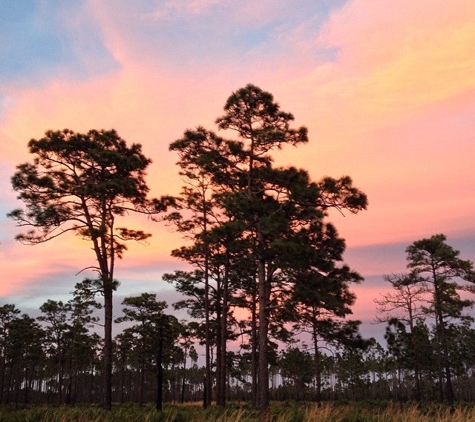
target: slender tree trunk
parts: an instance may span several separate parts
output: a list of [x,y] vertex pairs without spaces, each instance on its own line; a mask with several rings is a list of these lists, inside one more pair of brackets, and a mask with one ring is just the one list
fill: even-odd
[[222,283],[220,278],[218,277],[217,283],[216,302],[216,361],[216,373],[215,377],[216,381],[216,393],[215,398],[217,406],[221,406],[223,393],[220,388],[221,384],[222,369],[221,365],[222,361],[222,343],[221,338],[222,332],[221,328],[222,318]]
[[144,392],[145,372],[145,358],[143,355],[143,350],[141,360],[143,361],[140,363],[139,384],[139,407],[143,407],[144,397]]
[[441,294],[438,279],[435,268],[433,268],[434,293],[435,295],[434,299],[435,303],[436,323],[436,328],[439,338],[439,350],[438,357],[442,352],[442,365],[440,365],[440,379],[443,380],[442,371],[445,372],[446,386],[445,391],[445,395],[447,402],[451,409],[451,411],[454,411],[454,393],[452,384],[450,362],[445,326],[442,310],[441,299]]
[[315,355],[314,359],[315,365],[316,387],[316,402],[319,408],[321,405],[321,387],[322,383],[321,368],[321,362],[319,350],[318,345],[318,336],[317,329],[314,325],[312,334],[314,345]]
[[453,387],[452,382],[452,378],[450,362],[449,354],[444,322],[442,315],[440,318],[440,326],[443,360],[444,368],[445,372],[446,384],[446,399],[449,406],[452,412],[455,410],[454,405],[455,400]]
[[35,371],[35,365],[33,365],[29,368],[27,368],[25,376],[25,390],[24,401],[26,405],[28,405],[30,400],[30,393],[32,389]]
[[59,364],[58,385],[58,404],[62,404],[63,398],[63,389],[64,369],[64,360],[62,355],[63,353],[61,349],[59,351]]
[[[437,342],[437,364],[438,374],[437,374],[439,382],[438,388],[439,398],[439,402],[443,403],[444,399],[444,385],[443,368],[441,355],[440,344],[440,340],[438,337]],[[439,334],[436,335],[439,337]]]
[[163,333],[162,324],[159,325],[158,331],[158,335],[159,335],[157,351],[156,360],[156,375],[157,385],[156,404],[155,406],[157,411],[162,411],[163,407],[163,347]]
[[72,356],[70,356],[69,361],[69,375],[68,384],[66,388],[66,404],[68,404],[68,405],[72,403],[72,391],[73,377],[73,373]]
[[251,368],[252,374],[251,387],[252,403],[255,408],[259,407],[258,406],[258,332],[257,321],[258,317],[257,312],[257,296],[255,292],[253,292],[252,302],[251,317]]
[[26,365],[24,371],[25,375],[24,376],[24,387],[23,402],[25,405],[28,404],[29,398],[29,390],[31,386],[30,373],[30,369],[29,365]]
[[[204,389],[203,406],[205,409],[211,405],[211,388],[212,384],[211,375],[211,354],[210,350],[211,346],[210,317],[209,292],[209,255],[208,246],[206,243],[205,248],[205,261],[204,265],[205,289],[204,306],[205,304],[205,372]],[[206,234],[206,226],[204,230]]]
[[96,385],[95,378],[95,370],[94,363],[91,363],[90,373],[89,382],[89,387],[88,392],[89,390],[89,395],[88,399],[89,403],[92,403],[93,401],[94,393],[94,389]]
[[265,260],[260,257],[258,264],[259,307],[259,381],[258,386],[259,396],[258,394],[259,404],[260,422],[270,422],[270,406],[269,383],[268,352],[268,317],[269,293],[268,282],[266,276]]
[[5,379],[6,365],[5,354],[6,352],[4,347],[2,350],[1,364],[0,368],[1,372],[0,385],[0,403],[3,404],[4,402],[4,393]]
[[257,303],[258,299],[257,290],[256,286],[257,286],[256,280],[253,280],[252,291],[251,316],[251,369],[252,373],[251,388],[252,404],[256,409],[258,406],[258,394],[257,390],[258,370],[259,369],[258,362],[257,351],[258,347],[257,322],[258,317],[257,312]]
[[121,362],[120,371],[119,390],[119,397],[120,403],[124,403],[124,394],[125,374],[125,366],[124,362]]
[[10,402],[10,394],[12,390],[12,385],[13,371],[14,363],[12,358],[11,361],[9,365],[9,372],[8,376],[7,387],[6,404],[9,404]]
[[419,363],[417,347],[416,346],[414,336],[414,328],[412,322],[411,323],[411,344],[413,357],[414,367],[415,389],[415,397],[417,402],[420,402],[422,396],[421,392],[420,373],[420,367]]
[[20,353],[20,358],[17,367],[16,371],[15,384],[15,409],[17,409],[18,408],[20,392],[20,387],[22,379],[22,373],[23,361],[22,357],[23,353],[23,349]]
[[104,400],[104,409],[110,412],[112,405],[112,332],[113,310],[113,298],[112,281],[108,276],[104,281],[104,310],[105,314],[104,331],[103,365],[103,378]]
[[[184,372],[183,375],[181,382],[181,402],[184,403],[185,403],[185,399],[186,381],[186,376]],[[186,368],[185,369],[186,371]]]
[[227,380],[226,371],[227,367],[226,363],[227,345],[227,327],[228,305],[228,288],[229,266],[229,257],[227,252],[226,254],[226,262],[225,273],[222,285],[222,301],[221,318],[220,331],[221,329],[220,341],[221,345],[220,350],[221,354],[220,359],[220,374],[218,386],[219,397],[220,397],[218,405],[225,408],[226,402],[226,378]]
[[185,401],[186,378],[187,361],[188,355],[188,347],[186,339],[185,340],[184,351],[184,355],[182,373],[181,397],[181,403],[184,403]]

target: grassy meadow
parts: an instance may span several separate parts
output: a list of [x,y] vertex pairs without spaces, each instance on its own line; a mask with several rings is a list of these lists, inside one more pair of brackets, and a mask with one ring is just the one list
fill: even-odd
[[[213,406],[205,410],[200,405],[196,403],[181,405],[166,405],[162,412],[157,412],[152,405],[140,407],[136,405],[114,405],[112,412],[106,412],[100,407],[96,405],[56,406],[33,406],[22,409],[16,409],[5,405],[0,408],[0,422],[155,422],[258,422],[258,412],[247,405],[232,403],[224,410]],[[272,403],[272,422],[470,422],[475,421],[475,410],[473,406],[457,407],[455,413],[451,413],[447,407],[436,405],[402,407],[392,404],[371,404],[367,403],[349,404],[325,404],[318,408],[315,404],[306,404],[290,402]]]

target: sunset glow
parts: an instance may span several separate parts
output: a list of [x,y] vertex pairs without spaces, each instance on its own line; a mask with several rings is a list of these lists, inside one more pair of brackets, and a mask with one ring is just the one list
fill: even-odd
[[[473,0],[397,0],[260,1],[198,0],[146,1],[84,0],[53,5],[46,2],[6,2],[0,9],[5,25],[0,26],[0,237],[1,303],[14,303],[25,312],[53,296],[66,296],[81,279],[80,270],[95,263],[87,243],[70,235],[36,247],[23,246],[13,239],[20,230],[4,215],[19,205],[9,183],[17,165],[31,160],[26,143],[32,138],[41,138],[46,130],[69,128],[77,132],[115,128],[124,140],[142,144],[144,154],[152,159],[147,178],[153,196],[178,193],[182,184],[169,143],[181,137],[185,130],[200,125],[216,131],[215,123],[229,94],[250,82],[273,94],[283,110],[295,114],[295,124],[309,127],[310,144],[293,149],[289,147],[275,154],[276,164],[297,166],[308,170],[313,178],[350,176],[356,186],[368,195],[369,209],[355,216],[332,213],[330,217],[347,243],[346,261],[370,281],[358,287],[354,318],[373,319],[375,295],[385,287],[381,275],[405,270],[405,247],[414,241],[441,232],[465,259],[475,260],[475,7]],[[172,249],[181,246],[182,238],[165,225],[134,217],[131,224],[154,234],[147,245],[132,245],[118,264],[116,277],[122,281],[118,296],[153,291],[166,300],[170,288],[161,280],[161,274],[185,266],[169,256]]]

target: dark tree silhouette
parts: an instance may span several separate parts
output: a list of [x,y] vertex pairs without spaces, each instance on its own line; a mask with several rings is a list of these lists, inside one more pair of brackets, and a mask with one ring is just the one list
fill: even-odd
[[438,234],[415,242],[406,249],[408,262],[407,266],[417,276],[422,277],[422,282],[426,284],[432,295],[432,300],[426,311],[434,314],[438,348],[438,353],[445,378],[445,397],[441,396],[441,400],[445,399],[453,409],[455,399],[452,381],[452,364],[449,353],[448,336],[448,325],[451,320],[471,318],[463,314],[464,310],[472,306],[474,301],[462,299],[459,294],[460,290],[473,289],[473,285],[463,285],[462,280],[475,284],[475,274],[472,261],[459,259],[459,252],[446,243],[446,235]]
[[286,145],[297,145],[308,141],[306,127],[294,129],[290,126],[294,118],[292,114],[281,111],[271,94],[250,84],[230,95],[224,107],[225,114],[216,120],[218,128],[237,135],[235,140],[225,140],[201,128],[194,131],[187,131],[185,138],[171,145],[180,151],[189,150],[188,163],[192,163],[199,175],[205,174],[213,189],[213,204],[221,209],[227,220],[222,223],[234,234],[234,239],[247,245],[248,267],[256,269],[258,320],[258,402],[262,421],[270,421],[269,404],[269,323],[271,316],[271,296],[280,271],[293,265],[291,249],[295,250],[301,245],[302,233],[312,224],[318,224],[326,215],[329,208],[345,209],[354,212],[364,209],[367,203],[366,195],[353,187],[349,176],[339,179],[325,178],[319,183],[311,182],[306,171],[293,168],[273,168],[270,152]]
[[145,181],[145,170],[151,161],[143,155],[140,144],[127,145],[114,130],[91,130],[86,135],[66,129],[62,131],[49,131],[39,140],[32,139],[28,144],[29,150],[34,157],[33,162],[19,165],[12,179],[13,189],[19,193],[18,198],[24,202],[26,210],[17,209],[7,214],[21,227],[27,228],[26,232],[18,235],[16,239],[26,244],[35,245],[48,241],[69,232],[79,235],[91,242],[97,263],[93,268],[99,273],[98,283],[104,298],[104,350],[103,354],[104,372],[104,405],[107,410],[111,409],[112,339],[112,316],[113,292],[117,286],[114,276],[116,258],[121,258],[126,249],[124,241],[131,240],[141,241],[147,239],[150,234],[117,226],[117,220],[129,212],[138,212],[152,216],[165,210],[170,198],[147,199],[148,187]]

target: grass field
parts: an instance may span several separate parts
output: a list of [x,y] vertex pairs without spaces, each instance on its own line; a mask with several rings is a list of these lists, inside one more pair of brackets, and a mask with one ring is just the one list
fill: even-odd
[[[225,410],[213,406],[204,411],[199,404],[173,405],[166,405],[162,412],[157,412],[150,404],[141,408],[136,405],[116,405],[111,412],[106,412],[98,406],[91,405],[63,406],[56,407],[50,406],[33,406],[23,409],[17,409],[7,406],[0,407],[0,422],[158,422],[258,422],[258,413],[248,405],[244,404],[231,403]],[[313,404],[306,404],[290,402],[272,403],[272,422],[471,422],[475,421],[475,406],[458,406],[455,413],[451,413],[447,407],[437,405],[413,406],[402,407],[392,404],[375,403],[339,404],[327,404],[317,407]]]

